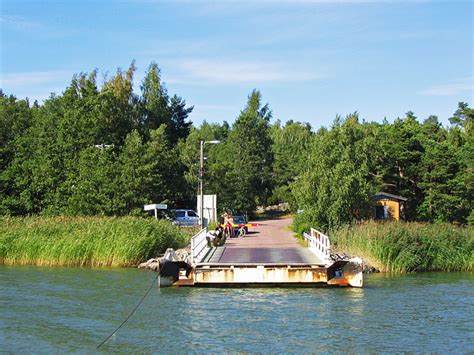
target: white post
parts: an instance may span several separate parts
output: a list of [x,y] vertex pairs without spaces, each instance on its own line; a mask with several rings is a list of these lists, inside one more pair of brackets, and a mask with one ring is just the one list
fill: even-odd
[[203,179],[204,157],[204,146],[206,143],[211,144],[219,144],[222,142],[218,140],[206,141],[201,140],[200,143],[200,168],[199,181],[200,179],[199,188],[200,201],[199,212],[199,223],[202,229],[203,227],[204,229],[203,210]]

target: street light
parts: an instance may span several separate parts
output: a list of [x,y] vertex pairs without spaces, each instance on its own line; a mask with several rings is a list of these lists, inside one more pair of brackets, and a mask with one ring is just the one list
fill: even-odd
[[199,223],[202,229],[204,227],[203,225],[204,221],[203,216],[203,179],[204,157],[204,148],[205,144],[220,144],[221,142],[220,140],[202,141],[201,139],[200,144],[200,173],[199,177],[200,185],[200,202],[199,211]]

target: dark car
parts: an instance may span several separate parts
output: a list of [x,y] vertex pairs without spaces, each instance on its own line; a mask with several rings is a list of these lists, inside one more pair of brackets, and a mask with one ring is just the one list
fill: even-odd
[[233,222],[233,226],[236,234],[238,234],[238,230],[239,232],[240,228],[244,228],[246,234],[248,231],[248,227],[244,225],[247,224],[247,221],[245,217],[243,216],[232,216]]

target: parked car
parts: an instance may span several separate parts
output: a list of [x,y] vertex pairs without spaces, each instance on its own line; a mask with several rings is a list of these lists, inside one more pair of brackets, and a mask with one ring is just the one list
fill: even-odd
[[187,209],[177,209],[175,212],[175,219],[174,223],[180,226],[194,226],[199,225],[199,217],[197,213],[193,210]]
[[246,234],[248,231],[248,227],[246,226],[247,222],[246,218],[243,216],[232,216],[233,222],[233,226],[236,234],[238,234],[239,229],[242,228],[246,231],[245,232]]

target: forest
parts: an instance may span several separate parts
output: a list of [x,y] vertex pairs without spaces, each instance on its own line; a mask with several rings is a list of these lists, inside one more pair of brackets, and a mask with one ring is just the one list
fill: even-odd
[[171,208],[195,208],[199,177],[199,144],[201,140],[220,140],[222,144],[205,145],[204,190],[206,194],[217,194],[219,208],[251,215],[257,207],[287,202],[293,212],[299,210],[294,223],[330,229],[369,217],[371,196],[376,192],[383,191],[407,197],[406,216],[409,221],[450,222],[458,224],[473,224],[474,168],[474,110],[462,101],[454,108],[449,126],[443,126],[435,115],[418,119],[413,112],[380,123],[362,120],[356,112],[335,119],[330,127],[313,128],[309,124],[291,120],[283,123],[273,118],[270,104],[264,103],[258,89],[251,92],[238,117],[228,117],[234,123],[203,123],[197,128],[188,118],[193,109],[182,97],[168,92],[157,64],[152,62],[139,86],[140,92],[134,92],[133,82],[136,69],[133,62],[126,71],[120,69],[113,75],[98,83],[98,71],[76,74],[62,93],[53,94],[41,104],[0,92],[0,216],[108,216],[143,215],[143,204],[166,203]]

